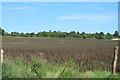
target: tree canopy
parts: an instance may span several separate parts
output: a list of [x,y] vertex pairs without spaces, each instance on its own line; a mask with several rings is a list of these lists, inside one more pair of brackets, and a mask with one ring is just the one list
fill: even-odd
[[26,33],[12,32],[11,33],[5,32],[5,30],[1,28],[0,29],[0,34],[3,36],[7,36],[22,37],[38,37],[53,38],[80,38],[84,39],[88,38],[97,39],[106,39],[111,40],[109,39],[120,37],[119,34],[119,32],[117,31],[114,32],[114,34],[109,33],[105,34],[104,32],[97,33],[99,32],[93,33],[88,33],[82,32],[76,31],[78,32],[74,31],[68,32],[54,31],[49,30],[48,32],[46,31],[44,31],[36,33],[32,32],[30,33]]

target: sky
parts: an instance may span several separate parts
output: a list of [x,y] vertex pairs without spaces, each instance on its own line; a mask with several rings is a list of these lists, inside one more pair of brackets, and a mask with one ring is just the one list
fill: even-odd
[[30,32],[34,32],[47,31],[51,30],[52,31],[60,31],[65,32],[76,31],[90,33],[99,32],[103,32],[108,33],[106,32],[114,33],[115,30],[118,30],[118,3],[116,2],[4,2],[0,8],[0,10],[2,6],[2,24],[0,24],[5,31],[10,32],[23,32],[25,33]]

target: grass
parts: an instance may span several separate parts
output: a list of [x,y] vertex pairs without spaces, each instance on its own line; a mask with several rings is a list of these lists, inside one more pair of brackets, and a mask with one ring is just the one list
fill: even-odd
[[[48,63],[45,61],[41,60],[37,58],[32,58],[31,62],[27,63],[25,63],[25,61],[21,58],[17,58],[19,59],[15,60],[11,58],[5,58],[3,65],[3,70],[2,68],[3,73],[2,74],[3,78],[38,78],[37,74],[36,73],[32,71],[33,66],[36,66],[36,69],[38,73],[39,74],[43,77],[41,78],[120,78],[120,74],[117,73],[115,76],[111,75],[111,72],[107,71],[100,71],[96,70],[92,71],[87,71],[81,72],[76,69],[72,68],[76,65],[74,62],[70,62],[69,64],[64,65],[52,64]],[[64,68],[65,70],[63,73]]]

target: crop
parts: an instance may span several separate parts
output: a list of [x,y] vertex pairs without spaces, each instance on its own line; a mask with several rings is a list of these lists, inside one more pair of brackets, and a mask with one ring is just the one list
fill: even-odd
[[[60,77],[79,77],[81,76],[77,74],[80,72],[88,72],[84,74],[90,74],[94,77],[93,73],[86,71],[104,71],[111,72],[112,68],[112,64],[114,51],[114,47],[119,44],[118,43],[117,41],[111,41],[86,39],[65,39],[67,38],[59,39],[50,39],[32,38],[22,38],[16,37],[18,38],[10,37],[3,37],[3,47],[5,54],[5,59],[10,58],[14,61],[14,59],[16,62],[19,57],[20,61],[21,59],[20,64],[18,59],[18,63],[13,63],[12,65],[10,61],[10,64],[8,59],[8,64],[7,64],[3,66],[9,65],[7,66],[23,65],[20,67],[24,67],[21,69],[15,69],[19,71],[17,72],[21,72],[23,71],[22,69],[25,69],[25,71],[28,64],[28,68],[26,72],[24,72],[28,74],[31,68],[31,65],[36,65],[40,67],[42,68],[32,67],[33,71],[34,74],[29,74],[28,76],[26,75],[25,77],[36,77],[35,73],[35,69],[43,73],[41,75],[45,77],[50,77],[50,75],[61,74],[60,72],[62,72],[66,65],[68,67],[65,69],[64,76],[63,75]],[[53,66],[52,67],[55,67],[50,73],[48,72],[51,67],[52,66],[50,66],[51,65],[58,65],[57,68],[60,70],[56,70],[56,67],[57,66]],[[48,65],[46,64],[50,64],[49,66],[49,67],[48,68],[44,67],[41,67],[41,65],[46,66]],[[119,71],[119,66],[118,66],[117,71]],[[119,63],[120,65],[119,60],[117,64],[119,65]],[[6,74],[10,75],[10,72]],[[16,75],[17,78],[20,75]],[[73,74],[73,73],[77,75],[76,76],[74,75]],[[10,67],[6,68],[9,69],[9,68]],[[16,66],[15,68],[17,68]],[[72,69],[72,73],[71,71]],[[55,75],[54,77],[56,77]],[[61,67],[58,67],[59,66]],[[82,74],[81,75],[82,77]]]

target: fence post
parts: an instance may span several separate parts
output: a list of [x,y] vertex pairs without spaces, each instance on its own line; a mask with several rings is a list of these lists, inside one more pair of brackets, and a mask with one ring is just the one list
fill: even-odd
[[115,49],[114,54],[113,65],[112,74],[115,75],[116,71],[116,67],[118,56],[118,46],[116,46]]
[[2,48],[1,50],[1,63],[3,63],[3,56],[4,58],[3,54],[4,52]]

